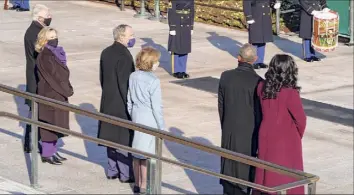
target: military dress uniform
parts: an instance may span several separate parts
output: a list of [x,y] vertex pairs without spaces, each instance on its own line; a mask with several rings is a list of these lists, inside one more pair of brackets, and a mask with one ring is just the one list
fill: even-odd
[[267,42],[273,42],[272,18],[271,17],[272,11],[271,7],[278,3],[280,8],[280,3],[273,0],[243,0],[243,8],[247,23],[249,24],[248,33],[249,31],[249,43],[254,45],[257,49],[258,60],[255,62],[254,67],[255,69],[262,68],[267,68],[267,66],[264,62],[265,48]]
[[315,51],[312,46],[311,44],[311,40],[313,31],[313,15],[316,13],[313,11],[330,11],[327,7],[327,5],[326,0],[299,0],[301,7],[300,31],[299,35],[303,40],[302,49],[303,47],[303,57],[305,61],[310,62],[316,61],[320,61],[320,59],[315,56]]
[[168,51],[170,51],[171,55],[172,72],[173,76],[180,79],[189,78],[189,76],[186,72],[187,60],[188,55],[191,51],[191,37],[193,32],[194,18],[194,0],[171,0],[169,4],[168,15],[168,22],[170,31],[168,43]]

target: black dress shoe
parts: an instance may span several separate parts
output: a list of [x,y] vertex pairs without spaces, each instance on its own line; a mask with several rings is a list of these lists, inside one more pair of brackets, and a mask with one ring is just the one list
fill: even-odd
[[19,8],[15,11],[21,12],[30,11],[29,9]]
[[20,6],[12,6],[14,7],[10,7],[9,10],[16,10],[20,9]]
[[183,73],[179,72],[175,73],[173,73],[173,75],[175,78],[182,79],[184,78],[183,75],[184,77]]
[[184,79],[185,78],[189,78],[190,76],[190,75],[184,72],[182,74]]
[[321,59],[315,56],[313,56],[310,58],[314,61],[321,61]]
[[268,68],[268,65],[267,65],[263,63],[258,63],[258,66],[261,68]]
[[267,68],[268,68],[268,65],[267,65],[263,63],[256,63],[258,64],[254,64],[253,67],[254,69]]
[[136,182],[132,179],[129,179],[124,181],[124,180],[119,179],[121,183],[133,183]]
[[138,186],[134,185],[133,189],[133,193],[140,193],[140,188]]
[[60,161],[65,161],[68,159],[66,158],[65,158],[60,155],[59,154],[58,152],[53,155]]
[[61,162],[54,156],[50,157],[42,157],[41,159],[43,163],[47,163],[55,165],[62,165],[62,162]]
[[112,180],[118,179],[120,177],[117,175],[113,175],[115,176],[107,176],[107,179]]
[[304,58],[304,61],[309,62],[313,62],[312,56],[311,58]]

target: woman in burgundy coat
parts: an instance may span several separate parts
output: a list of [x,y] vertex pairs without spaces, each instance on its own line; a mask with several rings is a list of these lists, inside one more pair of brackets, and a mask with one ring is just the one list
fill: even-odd
[[[71,83],[70,85],[69,76],[70,72],[67,66],[66,57],[65,53],[62,47],[58,46],[58,39],[56,30],[50,27],[45,27],[39,32],[35,49],[39,54],[37,58],[37,64],[36,64],[38,80],[37,90],[37,94],[45,97],[64,102],[68,102],[68,97],[73,96],[73,89]],[[45,162],[56,165],[60,165],[66,159],[58,154],[56,144],[58,139],[64,136],[63,134],[51,131],[43,128],[39,128],[42,142],[42,162]],[[49,106],[41,104],[38,104],[38,117],[40,121],[64,128],[69,129],[69,112]]]
[[[258,143],[259,141],[258,158],[260,159],[292,169],[303,170],[302,139],[306,125],[306,116],[304,111],[299,93],[300,89],[297,85],[297,78],[298,70],[293,58],[287,55],[275,55],[270,63],[269,69],[265,75],[265,80],[258,85],[257,92],[261,100],[261,104],[263,117],[259,132]],[[273,187],[284,184],[296,181],[294,178],[257,168],[256,171],[256,178],[255,183],[269,187]],[[304,188],[300,187],[286,191],[289,194],[304,194]]]

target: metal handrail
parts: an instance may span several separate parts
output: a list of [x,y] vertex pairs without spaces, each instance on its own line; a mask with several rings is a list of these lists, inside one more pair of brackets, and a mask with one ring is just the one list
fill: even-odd
[[[0,91],[27,99],[32,100],[32,119],[26,118],[5,112],[0,112],[0,116],[22,121],[33,125],[34,129],[41,127],[61,133],[70,135],[107,146],[114,148],[125,150],[129,152],[139,154],[153,159],[157,159],[157,168],[156,173],[157,180],[155,184],[157,189],[157,194],[161,192],[161,161],[176,165],[196,171],[250,187],[256,189],[270,193],[279,192],[283,193],[288,189],[293,188],[309,184],[308,185],[309,192],[315,193],[316,185],[315,185],[319,178],[318,176],[305,172],[294,170],[245,155],[227,150],[219,147],[207,145],[195,142],[188,138],[173,135],[173,134],[129,121],[97,112],[81,109],[80,107],[41,96],[22,91],[2,84],[0,84]],[[50,106],[67,111],[69,111],[115,125],[123,127],[155,136],[157,140],[156,155],[139,151],[132,148],[97,138],[92,137],[63,128],[40,122],[37,120],[38,103]],[[214,172],[191,165],[172,160],[162,157],[162,140],[164,139],[201,150],[249,165],[293,177],[300,180],[284,185],[273,187],[268,187],[253,183]],[[39,131],[32,131],[32,144],[36,145],[36,134]],[[32,153],[36,156],[37,153],[33,148]]]

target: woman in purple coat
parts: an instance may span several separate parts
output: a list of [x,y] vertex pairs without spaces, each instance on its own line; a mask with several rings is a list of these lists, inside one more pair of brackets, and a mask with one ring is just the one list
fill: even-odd
[[[299,92],[300,88],[297,84],[297,78],[298,70],[293,58],[287,55],[275,55],[271,61],[269,69],[265,75],[265,80],[258,85],[257,93],[261,100],[261,104],[263,117],[259,132],[258,143],[259,143],[258,154],[258,158],[269,162],[284,166],[291,169],[303,170],[302,138],[306,127],[306,116],[302,104]],[[296,181],[294,178],[257,168],[255,183],[271,187]],[[291,189],[286,192],[289,194],[304,194],[304,187]]]
[[[45,27],[39,32],[35,49],[39,54],[37,58],[37,64],[36,64],[38,80],[37,89],[37,94],[45,97],[64,102],[68,102],[68,97],[73,96],[73,89],[68,78],[70,73],[67,65],[65,52],[62,47],[58,46],[57,31],[50,27]],[[56,144],[58,139],[64,136],[63,134],[51,131],[43,128],[39,128],[42,142],[42,162],[47,162],[56,165],[60,165],[66,158],[61,157],[57,152],[57,148]],[[46,105],[42,104],[38,104],[38,118],[40,121],[64,128],[69,129],[69,112]]]

